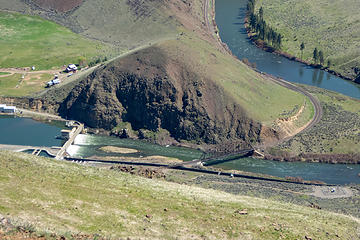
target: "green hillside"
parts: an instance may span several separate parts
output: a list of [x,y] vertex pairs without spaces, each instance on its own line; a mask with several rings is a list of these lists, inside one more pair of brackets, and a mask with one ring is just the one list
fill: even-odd
[[356,0],[345,0],[341,1],[325,0],[311,1],[313,0],[304,0],[300,1],[292,0],[256,0],[256,6],[258,10],[262,6],[264,10],[264,18],[268,24],[274,28],[284,36],[282,50],[298,57],[301,58],[300,44],[304,41],[305,47],[303,59],[311,62],[314,48],[316,47],[324,52],[325,61],[324,65],[327,66],[327,60],[331,60],[331,65],[330,69],[334,70],[348,77],[354,78],[355,74],[352,68],[360,66],[360,15],[357,13],[360,8],[360,1]]
[[58,68],[71,63],[79,63],[79,59],[84,59],[89,62],[99,57],[104,57],[110,53],[110,48],[103,43],[87,39],[78,35],[63,27],[53,22],[45,20],[39,17],[24,15],[16,13],[0,12],[0,68],[17,67],[15,68],[36,66],[37,70],[45,69]]
[[[281,117],[287,117],[291,116],[304,104],[306,97],[298,93],[280,86],[266,79],[262,76],[251,69],[240,61],[236,60],[231,56],[218,51],[213,45],[189,33],[177,40],[170,40],[158,45],[165,50],[170,58],[174,61],[180,62],[185,66],[209,81],[211,81],[222,87],[228,95],[232,97],[236,103],[243,107],[252,118],[270,127],[273,121]],[[311,116],[311,112],[305,112],[305,118],[310,120]]]
[[304,239],[305,236],[318,239],[354,239],[358,237],[359,220],[352,217],[295,205],[251,197],[238,196],[218,191],[148,179],[103,168],[86,167],[74,164],[17,153],[0,152],[0,214],[14,219],[19,223],[32,224],[38,233],[53,232],[58,234],[83,233],[115,238],[135,238],[140,236],[145,239],[197,239],[201,238],[212,239],[232,239],[236,238],[257,239]]

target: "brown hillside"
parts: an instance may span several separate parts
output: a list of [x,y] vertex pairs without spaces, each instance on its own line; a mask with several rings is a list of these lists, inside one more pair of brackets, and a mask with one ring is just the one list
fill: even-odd
[[97,70],[71,92],[60,109],[61,114],[81,121],[92,127],[111,129],[123,121],[127,121],[131,123],[133,129],[148,129],[156,131],[160,128],[168,130],[174,139],[211,143],[218,143],[228,140],[242,140],[248,143],[259,140],[261,125],[250,119],[240,105],[236,104],[224,91],[221,87],[209,79],[196,73],[185,63],[186,59],[178,58],[170,55],[160,47],[151,47],[114,62]]
[[54,10],[58,12],[66,12],[71,10],[81,5],[83,1],[84,0],[32,0],[36,5],[42,8],[49,10]]

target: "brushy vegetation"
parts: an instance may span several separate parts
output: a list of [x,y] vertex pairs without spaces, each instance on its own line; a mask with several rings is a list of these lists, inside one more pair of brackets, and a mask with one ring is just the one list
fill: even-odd
[[119,172],[67,163],[18,153],[0,152],[0,192],[0,214],[23,220],[36,227],[36,231],[46,231],[60,234],[68,232],[80,232],[92,235],[96,234],[109,237],[141,237],[147,239],[170,239],[179,238],[184,239],[197,238],[220,239],[249,238],[260,239],[303,239],[307,237],[321,239],[335,238],[348,239],[358,238],[359,219],[347,216],[295,205],[251,197],[238,196],[222,192],[143,178]]
[[307,89],[318,97],[323,107],[323,115],[321,121],[311,129],[294,137],[293,139],[281,145],[281,149],[290,151],[297,154],[304,153],[332,153],[343,154],[360,153],[360,101],[340,94],[312,87],[306,87]]
[[[264,12],[264,18],[269,25],[281,33],[284,37],[282,43],[284,51],[313,63],[314,51],[315,48],[323,53],[323,65],[326,67],[330,59],[330,69],[334,70],[348,77],[355,77],[354,67],[360,67],[360,17],[357,10],[360,9],[360,2],[357,0],[333,1],[327,0],[317,0],[319,1],[305,0],[300,1],[294,0],[256,0],[256,10],[263,6]],[[321,60],[321,56],[318,56],[318,64]],[[301,49],[302,42],[304,46],[303,52]]]
[[37,70],[46,69],[58,68],[71,63],[78,63],[85,60],[90,62],[98,56],[103,56],[109,53],[110,48],[102,43],[86,39],[53,22],[47,21],[39,17],[24,15],[16,13],[0,12],[0,68],[17,67],[28,67],[35,66]]

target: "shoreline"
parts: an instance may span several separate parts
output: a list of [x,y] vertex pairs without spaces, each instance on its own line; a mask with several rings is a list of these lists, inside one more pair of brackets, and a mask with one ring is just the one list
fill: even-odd
[[[360,164],[360,159],[358,160],[352,159],[352,163],[348,163],[345,161],[333,161],[333,159],[323,159],[324,156],[337,156],[342,155],[334,153],[332,154],[323,154],[309,153],[306,155],[316,155],[317,159],[309,158],[302,159],[301,156],[293,156],[289,158],[284,158],[284,156],[277,156],[268,154],[265,160],[277,161],[296,162],[318,163],[337,164]],[[269,46],[263,45],[262,47],[252,38],[251,33],[248,28],[248,24],[247,17],[245,17],[244,22],[244,26],[248,34],[249,38],[256,47],[260,48],[265,51],[280,55],[290,60],[293,60],[304,64],[311,67],[320,69],[339,77],[352,82],[356,84],[355,79],[353,80],[333,71],[323,67],[309,63],[301,59],[299,59],[284,52],[270,50]],[[211,14],[212,24],[215,29],[216,38],[221,47],[237,60],[242,61],[236,56],[232,52],[226,43],[223,42],[220,36],[219,32],[220,32],[215,20],[216,14],[215,8],[215,4],[216,0],[210,0],[212,3],[212,10]],[[258,73],[265,77],[270,77],[275,79],[276,77],[262,72],[252,66],[247,65],[252,69]],[[208,20],[208,15],[204,17]],[[355,154],[345,154],[348,155],[357,155]],[[253,156],[257,159],[259,157]]]
[[[332,70],[319,64],[314,64],[304,60],[292,55],[289,53],[279,50],[274,49],[273,47],[269,46],[263,41],[254,38],[255,35],[249,30],[248,21],[247,17],[245,17],[244,21],[244,25],[245,29],[247,32],[248,37],[251,41],[256,47],[261,49],[264,51],[278,55],[287,58],[288,60],[298,62],[315,69],[319,69],[323,71],[327,72],[335,76],[354,83],[356,84],[360,84],[360,79],[356,78],[350,78],[343,75],[339,73],[334,70]],[[359,80],[359,82],[356,81]]]

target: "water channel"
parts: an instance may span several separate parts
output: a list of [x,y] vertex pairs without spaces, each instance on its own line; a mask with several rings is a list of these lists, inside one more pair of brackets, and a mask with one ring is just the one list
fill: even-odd
[[[216,19],[222,39],[239,59],[246,58],[251,62],[255,62],[259,70],[282,78],[289,81],[311,85],[335,91],[356,98],[360,98],[360,86],[332,75],[320,70],[311,68],[303,64],[291,61],[283,57],[262,51],[253,45],[249,40],[243,25],[247,0],[217,0],[216,5]],[[216,165],[216,167],[268,174],[281,177],[290,176],[299,176],[306,180],[319,180],[334,184],[360,183],[360,165],[340,165],[296,162],[298,163],[276,162],[250,158],[243,158],[236,160]],[[167,147],[147,143],[142,141],[103,136],[87,135],[79,135],[69,150],[70,154],[75,157],[108,156],[124,156],[135,157],[157,155],[177,158],[186,161],[199,158],[202,153],[196,150],[171,146]],[[63,127],[62,123],[53,122],[49,123],[40,123],[30,119],[22,118],[0,117],[0,144],[28,145],[39,146],[60,146],[62,141],[55,139]],[[108,145],[135,149],[140,152],[132,154],[109,154],[98,149]]]

